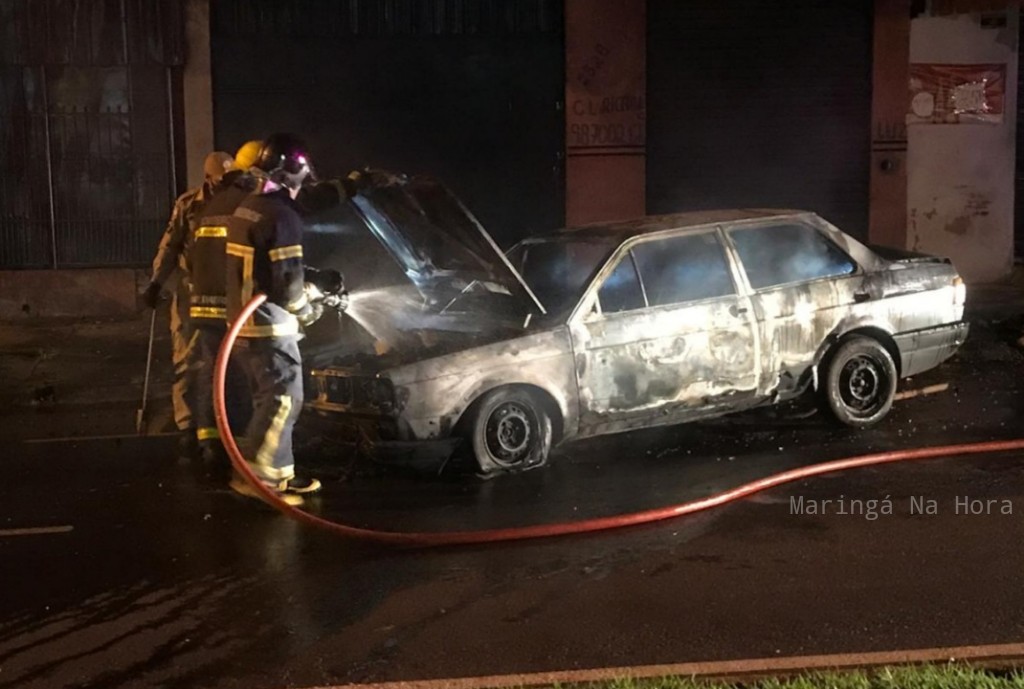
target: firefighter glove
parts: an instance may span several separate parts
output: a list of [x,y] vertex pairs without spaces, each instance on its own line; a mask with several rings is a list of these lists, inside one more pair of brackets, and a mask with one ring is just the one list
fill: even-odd
[[347,310],[349,303],[349,294],[347,290],[344,290],[334,296],[335,303],[334,308],[340,312]]
[[309,304],[308,308],[296,316],[299,322],[303,327],[307,327],[313,324],[322,316],[324,308],[322,303],[318,302],[314,302]]
[[142,295],[142,299],[144,303],[148,308],[153,309],[157,308],[161,299],[161,286],[156,283],[150,283],[144,291]]
[[402,186],[408,179],[403,175],[394,174],[385,170],[367,168],[364,172],[360,173],[360,180],[361,188],[374,187]]
[[365,175],[359,171],[353,170],[340,182],[345,194],[345,198],[352,198],[364,190],[367,186],[367,179]]
[[304,270],[304,281],[314,286],[326,295],[340,293],[344,288],[344,280],[340,271],[333,269],[318,269],[306,266]]

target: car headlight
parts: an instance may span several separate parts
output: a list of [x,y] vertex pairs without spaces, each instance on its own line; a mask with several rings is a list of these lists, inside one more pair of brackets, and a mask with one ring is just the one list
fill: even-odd
[[368,401],[376,406],[385,407],[393,405],[394,401],[394,388],[390,379],[384,378],[374,378],[367,381],[365,389]]

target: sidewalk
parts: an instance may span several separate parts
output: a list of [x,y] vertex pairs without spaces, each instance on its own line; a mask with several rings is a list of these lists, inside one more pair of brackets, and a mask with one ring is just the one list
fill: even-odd
[[[141,403],[149,327],[149,311],[129,320],[26,320],[0,324],[0,406],[0,437],[7,439],[31,439],[135,433],[135,414]],[[1002,330],[1013,330],[1024,317],[1024,266],[1008,279],[996,284],[968,286],[967,318],[978,325],[1009,321]],[[174,432],[170,395],[172,373],[167,305],[158,310],[146,429],[147,433]]]
[[[151,312],[146,311],[129,320],[29,320],[2,323],[0,330],[0,438],[15,439],[120,434],[135,434],[135,415],[141,404]],[[174,430],[170,400],[171,367],[167,309],[165,305],[157,314],[147,417],[147,432],[152,433]]]

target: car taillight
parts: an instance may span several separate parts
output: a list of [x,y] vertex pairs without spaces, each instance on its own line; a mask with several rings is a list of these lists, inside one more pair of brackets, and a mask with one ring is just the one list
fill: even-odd
[[954,304],[957,306],[961,306],[965,305],[966,299],[966,285],[961,277],[957,276],[953,281],[954,293]]

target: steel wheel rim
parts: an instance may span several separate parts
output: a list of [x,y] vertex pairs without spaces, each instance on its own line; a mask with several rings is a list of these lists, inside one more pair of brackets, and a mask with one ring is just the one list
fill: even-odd
[[867,355],[858,355],[845,362],[840,373],[840,398],[844,405],[859,417],[870,417],[879,411],[885,404],[890,381],[884,365],[874,357]]
[[537,431],[536,416],[525,406],[516,402],[505,402],[494,409],[489,416],[485,429],[485,440],[489,452],[494,459],[504,465],[513,465],[522,462],[528,454]]

